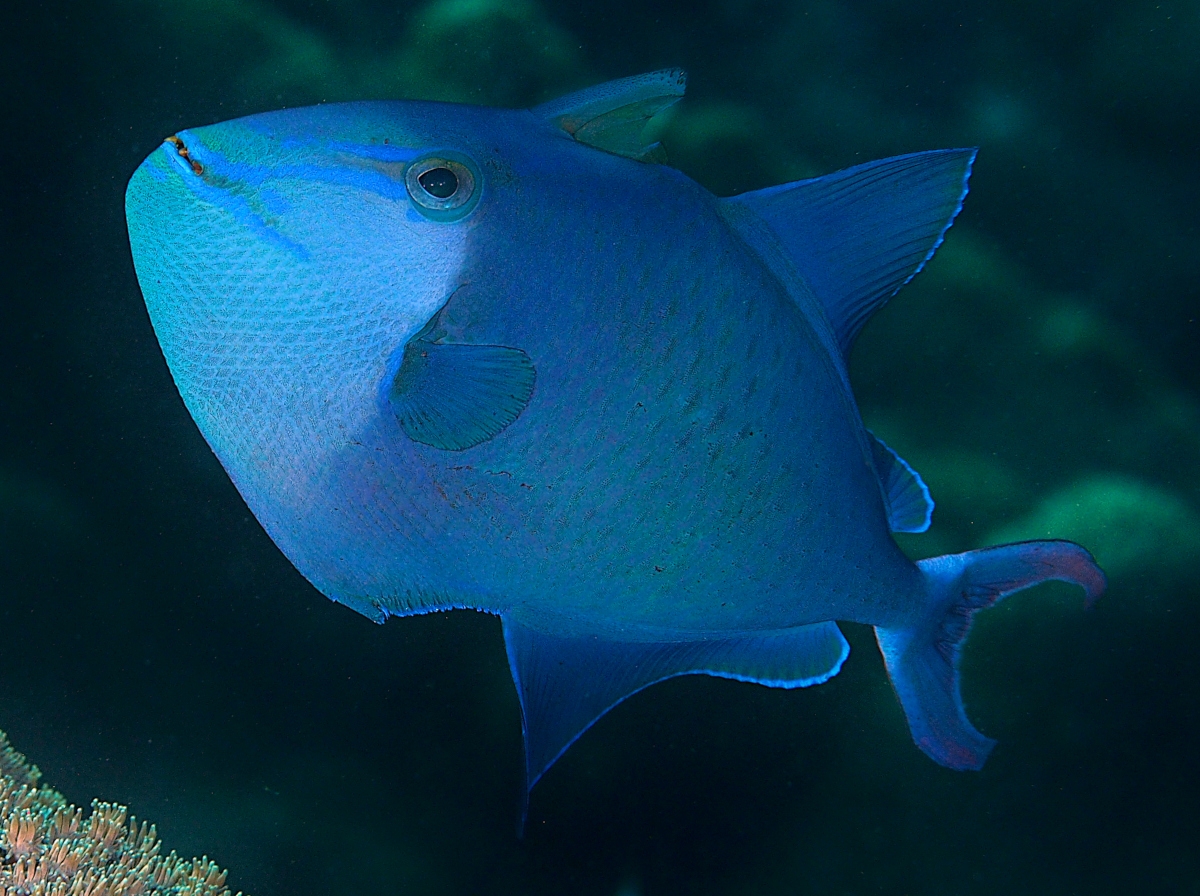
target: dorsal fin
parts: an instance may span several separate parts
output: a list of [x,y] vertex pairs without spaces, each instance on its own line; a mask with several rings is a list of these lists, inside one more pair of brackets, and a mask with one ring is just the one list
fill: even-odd
[[870,316],[916,274],[935,251],[963,203],[976,149],[954,149],[916,153],[867,163],[828,175],[743,194],[725,200],[753,210],[773,231],[790,260],[824,306],[845,357],[857,335]]
[[669,69],[607,82],[532,108],[533,113],[557,125],[580,142],[616,154],[640,160],[653,159],[658,148],[658,143],[647,143],[643,136],[644,127],[654,115],[678,101],[683,96],[686,84],[686,73],[681,69]]

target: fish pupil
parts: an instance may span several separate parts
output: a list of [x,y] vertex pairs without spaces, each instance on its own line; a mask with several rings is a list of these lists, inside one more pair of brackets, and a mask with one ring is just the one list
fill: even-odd
[[432,196],[439,199],[448,199],[457,191],[459,184],[458,177],[447,167],[436,167],[428,170],[419,175],[418,181],[423,189]]

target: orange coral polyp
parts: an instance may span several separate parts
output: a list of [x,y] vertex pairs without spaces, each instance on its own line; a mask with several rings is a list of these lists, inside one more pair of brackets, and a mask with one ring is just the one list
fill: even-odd
[[130,817],[127,807],[96,801],[86,821],[81,810],[50,788],[37,786],[42,773],[9,745],[4,733],[0,730],[0,893],[10,896],[134,896],[162,891],[165,885],[177,896],[229,896],[225,872],[207,858],[184,860],[172,853],[163,858],[154,826]]

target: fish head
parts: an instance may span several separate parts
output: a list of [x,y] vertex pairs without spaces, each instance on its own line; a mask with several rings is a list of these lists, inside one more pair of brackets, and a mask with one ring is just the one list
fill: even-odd
[[140,165],[127,187],[126,210],[134,262],[154,329],[184,402],[227,469],[260,463],[265,452],[290,454],[288,463],[309,465],[379,410],[409,340],[423,329],[459,286],[472,235],[500,204],[499,192],[514,179],[496,147],[498,134],[512,131],[512,119],[529,113],[436,103],[371,102],[328,105],[267,113],[179,132],[166,140]]
[[[640,178],[653,167],[632,161],[653,150],[640,140],[646,118],[682,93],[681,75],[666,73],[520,110],[405,101],[334,104],[266,113],[177,132],[155,149],[130,178],[125,208],[134,264],[152,325],[184,403],[251,510],[297,567],[330,596],[397,591],[398,566],[418,566],[399,541],[408,532],[433,567],[436,542],[458,539],[463,545],[480,530],[468,506],[448,504],[436,471],[465,469],[458,453],[490,442],[530,408],[536,384],[546,396],[571,364],[537,366],[547,328],[557,337],[569,329],[542,326],[545,309],[564,302],[562,264],[586,278],[592,258],[572,236],[583,232],[601,252],[609,230],[628,230],[628,198],[646,196]],[[537,444],[535,426],[551,426],[531,409],[521,438]],[[505,452],[510,444],[499,440],[484,449]]]

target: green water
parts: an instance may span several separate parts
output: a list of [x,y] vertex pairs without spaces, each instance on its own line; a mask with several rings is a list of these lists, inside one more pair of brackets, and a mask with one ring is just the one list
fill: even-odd
[[[228,866],[231,886],[261,896],[319,894],[1045,894],[1197,891],[1198,679],[1196,572],[1200,559],[1200,172],[1200,7],[1195,3],[597,2],[278,2],[101,0],[22,7],[6,14],[0,56],[9,109],[1,150],[3,279],[0,344],[0,726],[72,802],[117,801],[156,823],[168,847]],[[671,162],[723,195],[816,174],[890,154],[950,146],[981,146],[966,207],[935,260],[865,330],[852,364],[867,422],[923,474],[939,504],[930,533],[903,541],[916,557],[1020,538],[1067,536],[1088,545],[1110,574],[1110,592],[1087,613],[1073,590],[1046,585],[982,616],[966,651],[964,691],[975,723],[1001,743],[981,774],[938,768],[912,747],[868,629],[846,626],[854,651],[841,676],[821,688],[789,693],[705,677],[676,680],[642,692],[591,730],[535,789],[526,841],[513,839],[521,772],[519,715],[495,619],[464,612],[373,625],[311,590],[251,518],[177,398],[141,304],[126,244],[121,200],[128,175],[162,137],[182,128],[282,106],[360,98],[419,97],[525,106],[595,82],[676,64],[690,70],[689,91],[662,134]]]

